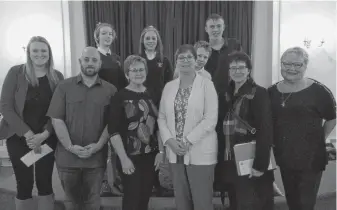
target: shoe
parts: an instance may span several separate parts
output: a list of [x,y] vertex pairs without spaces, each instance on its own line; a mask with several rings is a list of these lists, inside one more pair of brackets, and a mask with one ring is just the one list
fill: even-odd
[[16,210],[36,210],[34,204],[33,199],[20,200],[16,198],[15,197],[15,202]]
[[37,198],[38,208],[36,209],[41,210],[54,210],[54,194],[50,194],[52,195],[42,196],[38,196]]

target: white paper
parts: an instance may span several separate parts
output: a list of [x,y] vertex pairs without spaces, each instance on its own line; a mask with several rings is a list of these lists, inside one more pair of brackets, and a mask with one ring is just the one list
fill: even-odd
[[[239,166],[240,174],[241,176],[248,175],[251,173],[251,169],[253,164],[254,159],[247,159],[249,160],[239,161]],[[268,170],[271,170],[272,168],[272,162],[270,161],[268,168]]]
[[41,153],[37,154],[32,150],[25,155],[20,159],[27,167],[29,167],[43,157],[53,151],[47,144],[45,144],[41,146]]

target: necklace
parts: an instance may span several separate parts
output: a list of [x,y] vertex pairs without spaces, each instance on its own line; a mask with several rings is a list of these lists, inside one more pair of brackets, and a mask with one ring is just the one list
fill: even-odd
[[288,99],[289,99],[292,94],[292,91],[284,100],[284,93],[282,93],[282,100],[281,98],[282,101],[281,106],[284,107],[285,107],[285,104]]

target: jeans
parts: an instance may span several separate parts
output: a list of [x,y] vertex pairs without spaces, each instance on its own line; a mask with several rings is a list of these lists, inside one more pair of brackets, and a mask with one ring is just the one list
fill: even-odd
[[100,190],[104,174],[105,168],[66,168],[57,166],[61,184],[65,193],[65,199],[64,203],[67,210],[100,210]]
[[[16,135],[11,136],[13,137],[8,138],[6,143],[8,152],[13,168],[16,179],[17,185],[17,199],[24,200],[32,198],[32,192],[34,184],[34,167],[35,169],[35,179],[39,197],[53,194],[52,183],[52,176],[54,165],[54,152],[49,154],[37,161],[34,165],[28,167],[19,159],[30,151],[31,151],[27,145],[24,137],[20,137]],[[56,137],[52,136],[46,141],[56,141],[56,139],[50,139]],[[47,144],[50,146],[54,149],[51,145]]]

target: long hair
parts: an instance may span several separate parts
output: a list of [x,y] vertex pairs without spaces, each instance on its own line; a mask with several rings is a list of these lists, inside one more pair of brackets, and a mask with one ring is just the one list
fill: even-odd
[[140,37],[139,46],[139,55],[143,56],[144,57],[146,56],[145,52],[144,39],[145,34],[150,31],[154,31],[157,37],[157,43],[155,51],[158,53],[159,53],[159,57],[162,63],[164,59],[163,52],[163,46],[161,38],[158,30],[153,26],[146,26],[141,33]]
[[52,86],[56,86],[56,85],[59,81],[59,79],[54,68],[54,61],[52,51],[49,42],[43,37],[39,36],[35,36],[30,39],[30,40],[27,46],[26,55],[26,63],[24,66],[24,70],[25,76],[29,83],[33,86],[38,86],[39,84],[38,78],[37,78],[32,61],[30,57],[30,52],[31,44],[34,42],[39,42],[44,43],[47,45],[49,52],[49,59],[46,64],[47,73],[46,74],[49,80],[52,84]]

